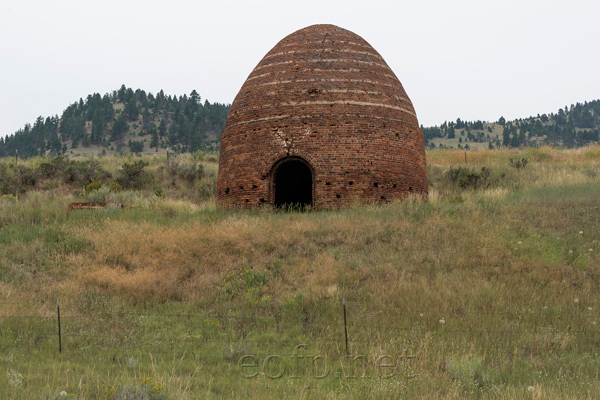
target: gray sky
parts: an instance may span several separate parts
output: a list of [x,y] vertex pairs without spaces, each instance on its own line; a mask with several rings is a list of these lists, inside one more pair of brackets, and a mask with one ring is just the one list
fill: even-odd
[[121,85],[154,93],[162,89],[170,95],[189,94],[194,88],[205,99],[229,104],[255,65],[283,37],[301,28],[318,23],[331,23],[350,30],[364,38],[382,55],[401,81],[414,105],[421,125],[430,126],[454,119],[495,121],[502,115],[508,119],[553,112],[566,105],[600,98],[600,3],[596,0],[505,0],[501,1],[443,0],[406,1],[352,0],[254,1],[116,0],[91,1],[79,0],[8,0],[0,2],[0,136],[13,133],[39,116],[60,115],[68,105],[95,92],[102,94],[118,89]]

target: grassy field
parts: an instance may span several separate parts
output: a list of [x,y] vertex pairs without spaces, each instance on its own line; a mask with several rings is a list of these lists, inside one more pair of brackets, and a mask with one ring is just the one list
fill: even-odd
[[[591,399],[600,397],[600,256],[600,146],[572,150],[544,149],[467,151],[467,165],[463,151],[435,150],[427,153],[430,193],[428,202],[412,199],[383,206],[361,205],[338,211],[286,212],[222,212],[215,207],[216,158],[179,157],[177,165],[202,164],[203,176],[192,181],[168,172],[165,156],[144,156],[153,185],[116,192],[98,189],[109,206],[99,210],[69,210],[69,203],[99,197],[99,193],[70,186],[57,177],[42,179],[24,193],[0,198],[0,389],[3,399],[178,399],[223,398],[357,399],[424,398]],[[125,158],[95,157],[104,170],[117,177]],[[57,297],[60,301],[62,353],[58,349]],[[345,340],[343,300],[346,304],[348,349]],[[45,160],[19,161],[33,168]],[[130,209],[116,207],[123,203],[139,207]],[[527,159],[525,167],[515,161]]]

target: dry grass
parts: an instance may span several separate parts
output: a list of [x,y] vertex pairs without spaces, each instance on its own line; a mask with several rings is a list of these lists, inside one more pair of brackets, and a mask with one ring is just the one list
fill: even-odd
[[[451,185],[444,173],[451,167],[464,164],[464,152],[435,150],[427,153],[431,185],[428,203],[413,199],[384,206],[357,206],[347,210],[300,213],[262,212],[222,212],[216,209],[214,197],[204,202],[190,201],[176,194],[161,200],[148,193],[138,192],[142,208],[68,212],[69,197],[32,194],[15,202],[1,201],[0,245],[3,258],[0,291],[3,315],[31,313],[52,317],[58,295],[74,321],[82,321],[81,334],[94,333],[110,343],[110,349],[90,352],[96,367],[88,367],[86,354],[43,369],[38,364],[50,354],[27,353],[16,369],[39,387],[41,381],[56,386],[66,369],[74,370],[75,377],[66,384],[85,399],[101,394],[101,383],[124,385],[146,374],[160,380],[175,398],[226,397],[263,398],[267,395],[284,398],[386,398],[402,396],[428,398],[495,397],[507,398],[591,398],[600,389],[596,381],[598,358],[587,350],[594,345],[600,284],[600,175],[594,172],[600,165],[599,146],[576,150],[536,149],[513,151],[480,151],[468,153],[468,168],[489,167],[497,179],[490,187],[464,191]],[[413,352],[419,356],[411,368],[419,377],[413,380],[340,382],[334,378],[306,392],[311,380],[240,380],[236,365],[221,344],[199,344],[208,356],[189,356],[197,350],[193,342],[166,348],[168,356],[142,346],[128,347],[122,336],[165,335],[176,338],[218,338],[242,344],[244,340],[296,340],[337,335],[341,298],[348,300],[354,350],[369,354]],[[101,312],[139,312],[198,314],[270,314],[280,319],[246,327],[237,325],[215,325],[196,332],[189,325],[138,317],[96,316]],[[473,387],[463,377],[473,367],[492,371],[484,389]],[[314,350],[337,356],[345,352],[339,342],[316,342]],[[528,166],[518,170],[509,165],[509,158],[528,158]],[[123,160],[107,159],[106,169],[118,167]],[[137,358],[138,368],[127,367],[129,356]],[[157,172],[163,163],[157,160],[148,167]],[[289,352],[287,346],[269,350]],[[381,329],[392,324],[396,331]],[[449,365],[450,355],[459,361]],[[3,340],[10,340],[11,327]],[[8,398],[18,398],[15,390]]]
[[[92,286],[140,299],[199,301],[211,301],[217,294],[217,285],[228,272],[247,266],[266,269],[275,262],[281,262],[285,273],[262,290],[277,302],[292,293],[310,288],[312,295],[327,297],[351,288],[378,298],[381,305],[409,303],[416,292],[427,293],[432,304],[453,304],[459,300],[451,293],[470,291],[467,277],[482,274],[484,279],[500,265],[506,265],[512,250],[508,241],[524,228],[517,226],[523,211],[531,212],[529,204],[507,203],[506,198],[516,191],[596,184],[600,178],[589,173],[590,169],[600,166],[600,147],[573,150],[535,149],[520,151],[480,151],[468,153],[468,166],[476,167],[485,166],[508,176],[496,186],[476,191],[449,190],[443,182],[443,171],[464,162],[463,151],[428,151],[428,165],[438,169],[438,175],[433,177],[428,204],[412,201],[381,207],[359,206],[347,211],[303,214],[274,214],[269,212],[221,214],[216,211],[214,199],[199,204],[180,199],[152,200],[140,193],[132,202],[149,210],[146,217],[141,210],[135,222],[117,212],[96,212],[93,225],[80,224],[72,231],[77,237],[91,242],[93,251],[69,255],[64,263],[77,274],[65,277],[77,294]],[[40,216],[38,212],[26,217],[29,208],[48,209],[39,204],[40,198],[34,196],[31,201],[20,203],[15,211],[25,219],[69,221],[65,206],[57,207],[65,212],[48,211],[49,217]],[[509,167],[508,158],[528,157],[530,164],[521,171]],[[116,157],[106,157],[101,160],[107,170],[118,168],[123,160]],[[456,280],[448,290],[435,286],[438,275]],[[150,156],[150,169],[158,169],[164,161]],[[392,281],[407,298],[383,294],[397,292],[389,286]],[[557,218],[533,212],[531,218],[534,225],[541,218]],[[531,260],[512,260],[510,268],[515,269]],[[452,202],[454,196],[460,196],[460,203]],[[180,162],[193,161],[182,156]],[[432,287],[423,292],[425,283]]]

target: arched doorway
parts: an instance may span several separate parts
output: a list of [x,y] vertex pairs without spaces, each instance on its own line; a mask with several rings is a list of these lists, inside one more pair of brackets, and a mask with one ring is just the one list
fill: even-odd
[[305,208],[312,205],[313,193],[313,174],[311,168],[303,159],[296,157],[288,157],[278,162],[274,167],[273,182],[275,197],[275,201],[274,205],[277,207],[292,207]]

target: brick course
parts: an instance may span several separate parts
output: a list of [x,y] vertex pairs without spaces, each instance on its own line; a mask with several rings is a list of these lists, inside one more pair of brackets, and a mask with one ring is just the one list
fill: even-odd
[[361,37],[347,30],[331,25],[313,25],[290,34],[273,47],[252,71],[232,104],[221,140],[217,197],[218,206],[250,208],[274,203],[275,195],[274,171],[279,163],[288,159],[300,159],[310,166],[313,176],[312,205],[316,208],[341,208],[357,201],[386,202],[415,193],[426,197],[428,187],[423,136],[412,104],[398,79],[379,54]]

